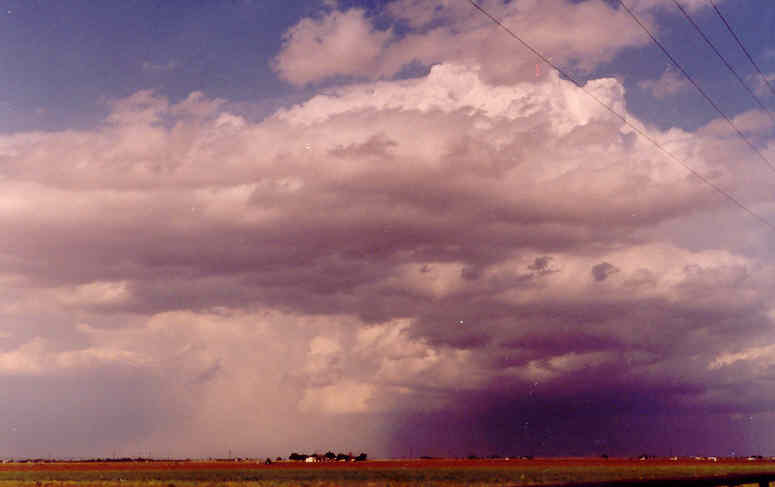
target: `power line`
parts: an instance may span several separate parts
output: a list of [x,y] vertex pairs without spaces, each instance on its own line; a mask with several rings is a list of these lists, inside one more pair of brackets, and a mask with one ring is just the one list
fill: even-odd
[[775,225],[767,219],[749,208],[730,193],[726,191],[692,168],[684,161],[665,149],[658,141],[629,121],[612,107],[590,91],[568,72],[564,70],[540,52],[525,41],[508,27],[473,0],[468,1],[478,10],[520,43],[532,53],[572,82],[588,96],[620,120],[639,135],[650,142],[665,155],[688,171],[702,182],[726,198],[751,216],[771,229],[775,231]]
[[761,70],[758,65],[731,26],[716,5],[713,0],[709,0],[709,1],[713,8],[737,43],[740,48],[741,48],[769,88],[773,95],[775,95],[775,89]]
[[718,106],[704,90],[699,85],[694,79],[670,53],[665,47],[654,35],[627,6],[622,0],[618,2],[624,9],[634,20],[649,36],[652,40],[700,93],[727,122],[744,142],[748,145],[771,170],[775,173],[775,167],[747,137],[742,132],[734,123]]
[[773,122],[775,122],[775,117],[772,113],[763,103],[755,93],[750,88],[734,68],[720,52],[685,9],[677,0],[672,0],[685,17],[693,26],[707,44],[722,61],[728,69],[735,77],[743,88],[747,91],[756,102],[768,115]]

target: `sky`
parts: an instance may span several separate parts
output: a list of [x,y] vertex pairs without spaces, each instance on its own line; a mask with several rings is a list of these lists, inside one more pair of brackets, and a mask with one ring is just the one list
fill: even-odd
[[[698,93],[615,0],[479,0],[482,6],[567,74],[547,66],[465,0],[191,1],[59,2],[3,1],[0,20],[0,457],[152,456],[157,457],[287,456],[290,452],[365,451],[372,457],[494,455],[775,455],[775,230],[756,217],[775,223],[771,188],[775,182],[775,99],[764,79],[775,80],[775,4],[767,1],[715,0],[765,75],[758,74],[706,0],[679,1],[766,107],[764,111],[732,76],[670,0],[630,0],[626,3],[733,123],[734,128]],[[616,110],[628,124],[594,101],[589,94]]]

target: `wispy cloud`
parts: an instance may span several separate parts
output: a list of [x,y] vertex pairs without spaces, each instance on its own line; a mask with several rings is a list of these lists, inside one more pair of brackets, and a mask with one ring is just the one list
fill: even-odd
[[180,62],[173,60],[171,60],[166,63],[155,63],[148,61],[144,61],[142,64],[142,70],[149,72],[159,72],[172,71],[180,67]]
[[686,91],[691,87],[688,81],[679,72],[672,70],[666,70],[659,79],[653,80],[643,80],[638,83],[639,87],[649,92],[657,99],[663,99]]
[[749,81],[751,81],[753,85],[754,90],[757,95],[764,97],[770,97],[774,95],[768,84],[775,86],[775,73],[765,73],[763,76],[757,73],[749,76]]

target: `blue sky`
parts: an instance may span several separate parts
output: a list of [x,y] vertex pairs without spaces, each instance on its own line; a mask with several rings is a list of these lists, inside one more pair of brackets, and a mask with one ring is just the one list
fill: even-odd
[[[5,2],[0,15],[0,389],[9,392],[0,402],[0,457],[142,455],[155,452],[176,456],[285,456],[291,451],[366,451],[372,456],[502,454],[519,455],[774,454],[775,267],[772,232],[680,166],[526,51],[464,0],[295,1]],[[773,173],[676,71],[616,2],[597,0],[481,0],[483,6],[713,184],[774,222]],[[669,0],[631,0],[631,6],[768,160],[775,160],[773,121],[751,101]],[[775,3],[726,0],[717,2],[769,78],[775,74]],[[705,0],[680,0],[771,110],[775,103]]]
[[[256,113],[262,116],[288,99],[295,101],[315,92],[292,87],[274,74],[269,63],[281,48],[282,34],[302,16],[320,15],[322,5],[314,0],[287,4],[257,0],[226,2],[125,2],[120,6],[81,1],[54,4],[47,2],[5,2],[1,36],[4,83],[1,108],[5,114],[0,130],[11,131],[94,126],[107,112],[100,100],[121,98],[141,89],[152,89],[177,101],[195,90],[236,103],[260,106]],[[661,39],[701,82],[732,116],[754,105],[674,7],[658,12]],[[754,8],[748,3],[740,0],[723,2],[722,8],[764,71],[775,69],[775,53],[772,49],[775,7],[763,2]],[[660,104],[632,89],[628,98],[635,113],[666,125],[691,126],[708,120],[716,114],[696,93]],[[654,45],[622,51],[614,60],[583,76],[610,75],[621,77],[629,88],[640,80],[658,78],[670,63]],[[694,17],[743,76],[755,74],[752,67],[711,9],[702,9]],[[401,31],[402,23],[389,20],[380,9],[386,2],[355,2],[341,2],[340,8],[365,8],[383,29],[391,25]],[[513,43],[514,55],[530,57],[518,44],[504,36],[503,43]]]
[[[183,98],[193,91],[204,91],[211,96],[255,103],[261,100],[289,94],[287,86],[272,74],[268,61],[280,48],[282,33],[301,16],[317,10],[315,4],[262,2],[127,2],[120,6],[85,1],[54,4],[46,2],[21,2],[8,4],[2,20],[3,64],[6,75],[3,100],[10,116],[4,118],[4,130],[93,126],[106,111],[99,101],[108,98],[121,98],[141,89],[153,89],[174,99]],[[45,110],[45,115],[34,113],[41,108]]]

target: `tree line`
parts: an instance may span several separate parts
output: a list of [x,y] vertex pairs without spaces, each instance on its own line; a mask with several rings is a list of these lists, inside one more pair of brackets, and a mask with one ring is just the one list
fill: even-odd
[[313,458],[317,461],[367,461],[367,453],[361,453],[355,457],[352,453],[336,453],[329,451],[324,454],[319,454],[315,453],[310,455],[301,453],[293,452],[289,455],[288,459],[294,461],[305,461],[309,458]]

